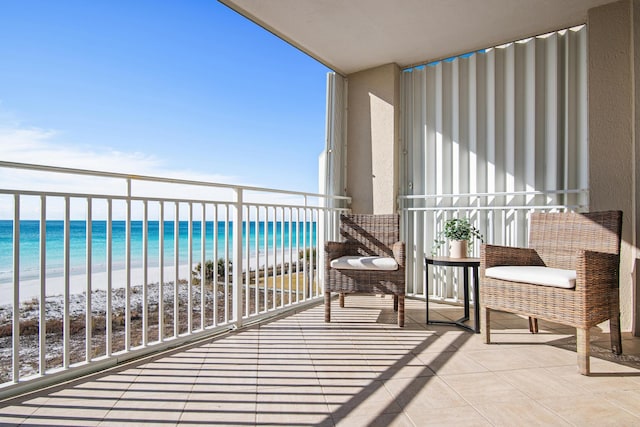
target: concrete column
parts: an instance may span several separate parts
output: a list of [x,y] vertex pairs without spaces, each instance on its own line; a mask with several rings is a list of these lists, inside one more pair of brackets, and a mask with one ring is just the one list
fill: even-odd
[[354,213],[363,213],[386,214],[395,212],[398,193],[399,140],[400,69],[395,63],[382,66],[348,75],[347,152],[347,195],[352,197],[352,209]]
[[637,137],[639,128],[638,113],[640,106],[639,86],[640,68],[635,49],[640,48],[640,21],[639,17],[640,0],[624,0],[588,10],[588,17],[589,133],[589,167],[590,211],[617,209],[623,210],[623,226],[620,273],[621,330],[632,330],[636,336],[640,334],[638,286],[636,272],[638,261],[638,200],[639,164]]

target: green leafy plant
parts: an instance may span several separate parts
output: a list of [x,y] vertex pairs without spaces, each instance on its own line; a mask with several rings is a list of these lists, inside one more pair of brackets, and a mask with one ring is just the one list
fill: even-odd
[[[216,268],[214,270],[214,261],[210,260],[205,261],[205,266],[204,273],[205,283],[211,283],[213,279],[214,271],[218,272],[217,273],[218,277],[224,276],[226,268],[225,267],[225,262],[223,258],[219,258],[217,262]],[[202,278],[202,267],[201,263],[198,263],[195,268],[192,272],[192,284],[199,285]],[[232,261],[228,260],[228,269],[230,273],[232,270]]]
[[473,245],[473,238],[477,238],[482,242],[484,242],[484,238],[478,229],[473,226],[467,218],[451,218],[445,222],[444,227],[435,237],[432,252],[435,255],[440,248],[445,244],[447,240],[451,241],[456,240],[467,241],[469,249],[471,249]]
[[299,251],[299,260],[302,260],[306,258],[307,262],[313,264],[315,264],[316,256],[316,249],[314,248],[307,248],[307,249]]

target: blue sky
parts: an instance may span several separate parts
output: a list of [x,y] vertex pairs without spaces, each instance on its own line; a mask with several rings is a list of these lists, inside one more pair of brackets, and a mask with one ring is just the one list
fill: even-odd
[[214,0],[164,1],[70,1],[3,0],[0,9],[0,159],[4,160],[176,177],[317,192],[318,156],[324,147],[326,74],[331,70]]

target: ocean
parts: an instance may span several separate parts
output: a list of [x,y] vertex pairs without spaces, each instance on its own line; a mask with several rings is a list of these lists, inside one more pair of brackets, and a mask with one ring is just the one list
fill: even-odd
[[[316,223],[306,223],[306,234],[303,230],[305,223],[291,223],[291,230],[289,222],[260,222],[256,228],[256,222],[249,222],[248,230],[250,258],[263,254],[265,249],[265,237],[268,252],[274,248],[274,235],[276,250],[280,250],[284,238],[284,250],[288,250],[290,235],[293,249],[305,247],[305,236],[307,246],[315,246]],[[22,220],[20,224],[20,281],[38,279],[40,272],[40,222],[36,220]],[[46,277],[61,277],[64,271],[64,222],[55,220],[46,221]],[[86,273],[86,262],[87,242],[85,221],[74,220],[70,222],[70,275],[82,275]],[[0,220],[0,283],[11,283],[13,279],[13,220]],[[231,222],[227,233],[224,222],[217,222],[217,247],[214,249],[214,221],[205,223],[206,260],[222,257],[228,244],[230,256],[233,239]],[[92,272],[97,273],[106,271],[107,249],[106,239],[107,225],[106,221],[92,221],[92,238],[91,243],[92,257]],[[126,221],[112,221],[112,270],[121,270],[125,268]],[[138,268],[142,266],[143,252],[143,221],[131,221],[131,268]],[[148,221],[148,267],[158,267],[160,243],[159,234],[160,221]],[[174,221],[164,221],[164,266],[171,266],[174,262]],[[179,264],[188,264],[188,241],[189,225],[187,221],[179,221],[178,244]],[[201,222],[193,222],[193,263],[201,261],[201,243],[202,227]],[[247,236],[247,222],[243,226],[243,245]],[[256,238],[259,251],[256,254]]]

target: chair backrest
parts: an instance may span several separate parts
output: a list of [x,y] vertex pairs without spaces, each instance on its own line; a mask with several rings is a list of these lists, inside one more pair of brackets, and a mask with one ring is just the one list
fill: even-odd
[[399,219],[399,215],[395,214],[381,215],[357,214],[342,214],[340,218],[340,235],[344,240],[353,244],[357,255],[366,256],[380,256],[393,257],[392,245],[400,240]]
[[619,254],[622,223],[622,211],[607,211],[605,212],[579,213],[566,212],[560,213],[532,213],[530,227],[529,247],[535,249],[546,266],[550,267],[568,269],[575,269],[577,250],[581,249],[606,253]]

